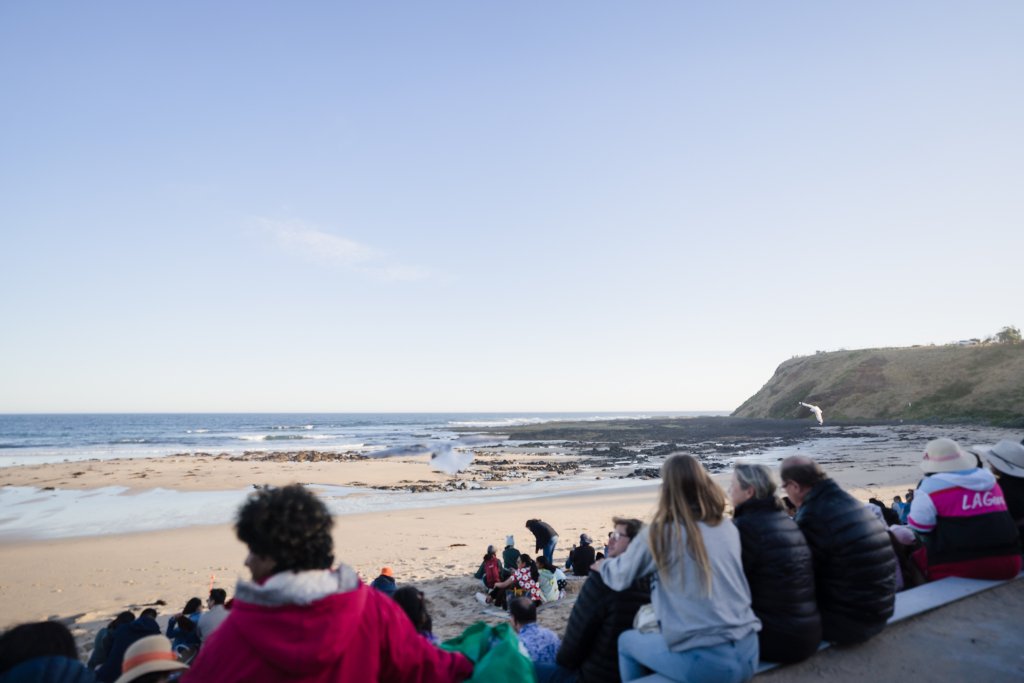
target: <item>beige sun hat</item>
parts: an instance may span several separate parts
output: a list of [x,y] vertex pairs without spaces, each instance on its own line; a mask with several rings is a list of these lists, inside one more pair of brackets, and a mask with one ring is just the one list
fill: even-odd
[[153,672],[187,669],[187,665],[178,660],[171,648],[171,643],[164,635],[153,635],[142,638],[131,645],[125,652],[122,667],[122,674],[114,683],[128,683],[146,674]]
[[1012,440],[1005,439],[990,447],[979,447],[975,449],[991,466],[1003,473],[1011,476],[1024,478],[1024,445]]
[[954,440],[947,438],[939,438],[929,442],[926,447],[920,467],[926,473],[949,472],[977,468],[977,461],[975,456],[966,451]]

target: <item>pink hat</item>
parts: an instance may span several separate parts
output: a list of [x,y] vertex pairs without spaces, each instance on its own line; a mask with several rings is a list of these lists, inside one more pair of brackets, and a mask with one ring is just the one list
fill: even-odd
[[951,472],[977,468],[977,461],[975,457],[960,447],[956,441],[946,438],[939,438],[929,442],[926,447],[923,459],[920,465],[921,469],[927,473]]

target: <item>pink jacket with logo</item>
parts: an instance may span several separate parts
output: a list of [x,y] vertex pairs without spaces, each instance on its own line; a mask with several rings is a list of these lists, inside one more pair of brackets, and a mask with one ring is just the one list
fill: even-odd
[[930,580],[951,576],[988,579],[1008,579],[1017,575],[1021,568],[1020,547],[1015,525],[1007,510],[1002,491],[990,471],[981,468],[934,474],[924,479],[915,494],[907,520],[909,526],[923,535],[927,552],[927,572]]
[[281,572],[261,584],[239,581],[230,615],[202,646],[194,664],[181,680],[187,683],[230,683],[236,681],[322,683],[384,681],[428,683],[445,683],[465,680],[472,674],[473,664],[463,655],[441,650],[417,634],[410,620],[391,598],[362,584],[352,569],[343,565],[336,571]]

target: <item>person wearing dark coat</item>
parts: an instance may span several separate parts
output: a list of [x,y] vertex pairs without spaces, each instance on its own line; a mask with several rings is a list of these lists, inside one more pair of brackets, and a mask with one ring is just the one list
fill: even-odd
[[105,662],[112,645],[114,633],[119,626],[135,620],[135,615],[130,611],[123,611],[106,626],[100,629],[94,641],[94,648],[86,664],[87,668],[94,671]]
[[0,635],[0,683],[96,683],[94,673],[79,661],[74,638],[66,626],[56,621],[42,621],[22,624],[12,627]]
[[[650,602],[650,576],[641,577],[624,591],[615,591],[606,585],[597,571],[590,573],[579,592],[568,621],[556,658],[556,664],[539,664],[535,667],[539,683],[578,681],[585,683],[617,683],[621,681],[618,665],[618,636],[632,627],[634,617],[641,606]],[[615,517],[615,530],[609,543],[609,557],[617,557],[623,553],[643,526],[641,520]]]
[[896,560],[885,526],[865,505],[844,491],[824,473],[816,462],[805,456],[791,456],[782,462],[780,473],[785,491],[798,507],[796,522],[803,532],[814,558],[816,599],[822,619],[823,639],[840,644],[851,644],[865,641],[881,632],[894,611]]
[[596,561],[596,553],[592,543],[592,539],[588,534],[584,533],[580,535],[580,545],[574,548],[570,553],[570,557],[567,563],[567,568],[571,570],[575,576],[587,576],[590,572],[591,565]]
[[506,537],[506,545],[502,553],[503,575],[503,579],[516,570],[518,563],[518,557],[522,554],[515,546],[515,542],[513,534]]
[[815,653],[822,639],[822,624],[815,597],[813,560],[811,550],[797,524],[789,516],[775,494],[777,485],[769,469],[762,465],[736,464],[729,490],[734,507],[734,522],[740,533],[743,569],[751,590],[753,610],[762,623],[759,639],[761,661],[790,663],[803,660]]
[[390,566],[386,566],[381,569],[380,575],[371,583],[371,587],[382,592],[390,597],[394,595],[397,589],[397,584],[393,575],[393,571]]
[[142,612],[140,617],[134,621],[120,626],[116,629],[110,651],[105,662],[97,671],[96,678],[104,683],[111,683],[121,676],[124,656],[128,647],[141,638],[151,635],[161,635],[161,630],[156,621],[157,611],[149,607]]
[[1018,529],[1019,537],[1024,546],[1024,443],[1018,443],[1011,440],[1002,440],[994,446],[981,448],[979,452],[988,463],[1003,493],[1005,504]]
[[536,552],[542,552],[550,564],[554,564],[553,557],[554,550],[557,545],[559,538],[557,533],[551,525],[539,519],[529,519],[525,525],[535,537],[536,541]]

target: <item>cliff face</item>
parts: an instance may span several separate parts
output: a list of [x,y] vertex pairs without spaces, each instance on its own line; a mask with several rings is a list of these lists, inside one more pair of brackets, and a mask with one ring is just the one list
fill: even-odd
[[823,411],[825,420],[921,420],[988,422],[1024,427],[1024,345],[1001,345],[967,347],[947,346],[839,351],[792,359],[783,363],[764,387],[735,410],[733,417],[794,418],[810,415],[798,402],[802,401],[819,406]]

